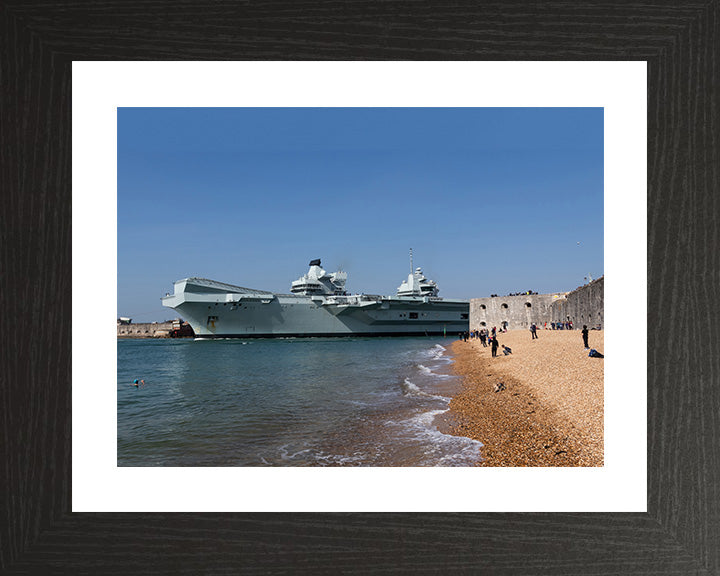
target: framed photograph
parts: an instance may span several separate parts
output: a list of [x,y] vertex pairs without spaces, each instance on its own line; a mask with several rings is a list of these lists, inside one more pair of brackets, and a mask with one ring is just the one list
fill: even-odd
[[[4,520],[0,529],[0,570],[10,573],[215,572],[488,572],[514,574],[716,573],[720,567],[717,543],[717,422],[713,375],[716,371],[712,279],[718,271],[710,249],[716,239],[717,97],[710,87],[718,82],[711,55],[718,26],[717,4],[565,8],[495,7],[462,11],[453,7],[423,15],[424,4],[403,15],[380,5],[337,13],[324,5],[306,13],[301,27],[290,14],[257,7],[182,7],[171,17],[154,4],[127,13],[107,6],[93,10],[60,3],[48,8],[16,4],[2,9],[3,77],[13,79],[1,93],[4,207],[2,276],[6,318],[2,375]],[[263,466],[241,476],[242,469],[155,467],[148,470],[120,466],[103,430],[115,428],[115,364],[101,352],[109,334],[114,347],[116,314],[114,285],[106,280],[117,271],[115,232],[108,223],[108,187],[118,175],[103,163],[119,106],[336,106],[334,96],[345,106],[427,107],[523,106],[531,89],[542,106],[579,106],[569,100],[597,82],[604,72],[627,85],[627,95],[612,102],[632,112],[639,84],[647,89],[639,119],[605,115],[606,137],[609,122],[626,122],[625,139],[605,140],[605,161],[628,157],[647,146],[647,223],[636,218],[646,203],[631,196],[646,181],[606,174],[605,185],[628,191],[612,207],[613,226],[604,233],[624,255],[619,266],[606,251],[606,265],[616,272],[608,282],[608,329],[616,322],[607,350],[620,358],[606,405],[630,430],[628,437],[606,435],[606,462],[599,468],[537,470],[541,476],[517,476],[518,469],[428,469],[357,470],[298,468],[281,475]],[[483,81],[502,77],[516,96],[494,104],[482,102]],[[176,90],[193,84],[230,89],[210,103]],[[96,134],[96,162],[75,150],[79,135]],[[316,60],[304,63],[156,62],[166,60]],[[563,74],[575,83],[560,98],[547,87]],[[436,86],[414,102],[398,86]],[[351,99],[347,90],[363,80],[367,91]],[[81,124],[89,110],[97,110],[95,127]],[[328,101],[318,103],[317,86],[324,87]],[[77,190],[98,189],[78,201]],[[637,141],[637,120],[648,140]],[[243,103],[237,103],[237,85],[244,88]],[[317,60],[367,60],[355,64]],[[220,85],[207,83],[226,74]]]
[[[86,218],[107,232],[102,243],[100,230],[77,242],[74,259],[98,278],[96,245],[117,242],[117,277],[102,280],[117,285],[117,461],[119,466],[434,467],[484,466],[549,467],[603,466],[604,459],[604,231],[645,220],[646,63],[601,64],[462,63],[449,74],[442,63],[225,63],[199,84],[185,84],[200,66],[195,63],[173,78],[174,64],[143,65],[142,98],[172,102],[169,107],[126,107],[126,100],[138,101],[136,75],[126,63],[76,63],[75,68],[74,156],[79,164],[98,168],[74,189],[75,206],[82,207],[102,188],[108,219]],[[303,75],[304,105],[292,107],[293,94],[277,107],[243,106],[253,85],[251,100],[270,101],[285,92],[284,76]],[[508,80],[534,74],[545,74],[548,100],[565,106],[534,106],[540,95],[512,97],[523,88]],[[608,260],[615,263],[644,253],[644,234],[610,248]],[[346,107],[345,102],[370,99],[378,85],[404,107]],[[622,404],[645,388],[644,362],[639,362]],[[643,258],[619,274],[644,286]],[[104,402],[91,388],[78,394],[89,412]],[[118,115],[100,123],[109,93]],[[629,418],[637,437],[644,444],[644,422]],[[426,79],[445,75],[442,91],[433,91]],[[614,309],[620,298],[617,283],[608,283]],[[206,101],[210,107],[181,107],[189,99]],[[633,475],[644,488],[644,471]],[[243,79],[219,88],[226,78]],[[634,414],[646,405],[640,396]],[[93,372],[113,363],[104,359]]]
[[[100,511],[382,511],[644,511],[646,465],[634,455],[645,450],[645,362],[629,362],[613,345],[623,291],[615,277],[644,286],[644,234],[603,245],[604,228],[625,229],[645,220],[646,69],[643,62],[593,63],[372,62],[180,63],[79,62],[74,64],[73,159],[86,168],[73,176],[75,297],[90,299],[94,282],[118,286],[118,316],[138,317],[141,310],[183,315],[193,328],[196,340],[117,339],[84,332],[74,333],[74,348],[89,351],[73,377],[73,511]],[[536,389],[545,377],[549,393],[581,403],[597,424],[594,433],[574,434],[584,428],[569,402],[555,419],[543,411],[552,402],[526,393],[521,381],[502,375],[506,390],[491,394],[494,406],[507,398],[490,422],[506,413],[517,441],[494,451],[502,469],[470,470],[502,432],[477,423],[478,433],[442,429],[437,417],[451,415],[457,383],[446,360],[475,347],[474,359],[486,356],[498,340],[516,352],[502,362],[531,366]],[[579,330],[551,330],[534,343],[524,323],[532,306],[551,309],[552,295],[508,295],[519,277],[550,289],[560,281],[583,283],[584,264],[602,273],[606,254],[609,349],[601,346],[604,331],[593,333],[593,340],[608,356],[606,394],[603,388],[603,361],[587,357]],[[449,280],[442,287],[450,296],[377,296],[394,267],[408,270],[407,238],[416,238],[415,263],[424,251]],[[488,325],[490,346],[455,347],[456,331],[491,319],[494,297],[471,310],[468,300],[484,292],[489,295],[506,283],[496,307],[516,324]],[[351,258],[351,267],[330,277],[319,258],[311,261],[308,273],[289,285],[282,272],[311,249]],[[451,485],[471,480],[480,492],[500,482],[507,489],[490,500],[457,492],[440,498],[425,498],[426,483]],[[472,427],[484,396],[479,389],[465,394],[457,419]],[[317,286],[338,276],[350,293],[322,296]],[[368,337],[378,324],[381,332],[424,329],[412,339]],[[438,289],[414,268],[397,292],[410,292],[410,282]],[[540,363],[573,368],[574,378],[542,374]],[[139,337],[166,324],[127,322]],[[97,248],[112,245],[117,234],[117,265]],[[464,380],[488,384],[483,367]],[[119,489],[126,482],[145,486],[141,495]],[[577,346],[566,357],[550,358],[573,340]],[[545,81],[529,95],[525,78]],[[93,384],[118,377],[116,389]],[[214,485],[213,491],[193,493],[196,484]],[[404,491],[385,492],[388,485],[408,486]],[[335,332],[359,337],[327,340]],[[82,323],[82,308],[75,309],[75,325]],[[641,309],[638,340],[644,350]],[[520,265],[537,272],[513,272]],[[109,300],[106,315],[117,315]]]

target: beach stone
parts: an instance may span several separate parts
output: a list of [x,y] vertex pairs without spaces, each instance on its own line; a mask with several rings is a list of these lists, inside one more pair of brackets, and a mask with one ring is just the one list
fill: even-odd
[[[450,401],[450,409],[458,422],[462,422],[465,428],[456,427],[454,432],[483,442],[479,466],[602,466],[604,461],[603,411],[604,407],[604,360],[586,357],[580,330],[564,331],[538,330],[538,340],[532,340],[528,330],[512,330],[498,336],[501,343],[513,348],[513,362],[493,362],[489,350],[474,340],[463,346],[454,344],[452,348],[455,371],[463,377],[463,389]],[[592,346],[602,352],[604,348],[603,330],[591,332]],[[513,395],[496,394],[499,383],[513,388]],[[497,384],[488,386],[490,380]]]

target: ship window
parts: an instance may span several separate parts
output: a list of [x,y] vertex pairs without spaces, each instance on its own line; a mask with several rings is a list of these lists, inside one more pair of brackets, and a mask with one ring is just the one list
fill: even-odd
[[461,319],[467,319],[469,318],[469,314],[467,313],[461,313]]
[[412,319],[417,319],[418,317],[418,313],[416,312],[413,312],[409,313],[409,318]]

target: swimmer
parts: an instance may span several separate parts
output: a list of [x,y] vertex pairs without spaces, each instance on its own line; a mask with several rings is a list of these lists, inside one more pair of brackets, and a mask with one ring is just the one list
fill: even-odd
[[137,388],[139,387],[139,381],[140,380],[136,379],[133,381],[133,385]]

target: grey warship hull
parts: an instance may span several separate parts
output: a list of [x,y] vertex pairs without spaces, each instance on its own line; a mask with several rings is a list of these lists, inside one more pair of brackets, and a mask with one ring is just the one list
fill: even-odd
[[395,296],[353,295],[349,296],[293,294],[279,294],[246,288],[199,278],[189,278],[175,283],[175,293],[162,298],[163,305],[174,309],[190,324],[198,338],[244,338],[348,336],[408,336],[455,334],[469,329],[469,302],[429,296]]

